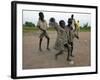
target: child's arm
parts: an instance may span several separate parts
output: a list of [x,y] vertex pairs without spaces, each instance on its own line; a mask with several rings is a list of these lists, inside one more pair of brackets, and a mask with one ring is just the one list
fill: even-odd
[[74,33],[74,37],[78,39],[79,39],[78,35]]
[[65,31],[66,33],[65,29],[64,29],[59,26],[58,27],[61,31]]
[[50,26],[54,28],[56,30],[58,30],[58,24],[55,22],[50,22],[49,25]]
[[46,32],[46,31],[39,26],[37,26],[41,31]]
[[64,47],[69,48],[73,47],[69,44],[67,43],[66,43],[65,42]]

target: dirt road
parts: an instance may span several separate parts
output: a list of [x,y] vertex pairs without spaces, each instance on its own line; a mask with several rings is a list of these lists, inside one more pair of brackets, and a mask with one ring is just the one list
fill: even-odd
[[56,32],[52,31],[49,32],[50,40],[50,49],[51,49],[50,51],[46,50],[46,41],[45,37],[42,43],[42,47],[43,51],[41,53],[38,49],[39,45],[38,47],[39,41],[39,32],[28,33],[24,33],[23,36],[23,69],[28,69],[43,68],[49,68],[64,67],[69,67],[84,66],[90,66],[90,52],[91,54],[90,49],[90,32],[80,32],[80,38],[79,40],[75,39],[74,44],[74,49],[73,54],[76,56],[72,59],[74,60],[74,64],[73,65],[69,64],[68,63],[66,60],[67,53],[65,53],[59,56],[58,59],[59,60],[55,60],[54,56],[57,52],[57,51],[53,49],[54,44],[56,39]]

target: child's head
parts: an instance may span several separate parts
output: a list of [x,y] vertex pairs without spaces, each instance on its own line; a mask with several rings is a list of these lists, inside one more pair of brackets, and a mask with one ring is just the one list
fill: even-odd
[[49,23],[49,25],[53,27],[57,25],[56,24],[55,18],[51,17],[53,18],[50,18]]
[[49,21],[51,22],[55,22],[55,18],[52,17],[52,19],[51,17]]
[[76,21],[79,23],[79,20]]
[[69,26],[72,31],[73,29],[74,28],[70,25],[72,24],[72,19],[69,18],[68,21],[68,28]]
[[71,25],[72,23],[72,19],[69,18],[68,21],[68,25]]
[[65,21],[64,20],[60,20],[59,23],[59,24],[63,29],[65,26]]
[[39,12],[39,18],[42,20],[44,20],[44,16],[43,12]]
[[71,16],[72,20],[74,17],[73,13]]

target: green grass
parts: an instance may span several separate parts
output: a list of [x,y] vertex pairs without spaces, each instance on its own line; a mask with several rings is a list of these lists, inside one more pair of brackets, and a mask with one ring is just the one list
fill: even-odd
[[[23,27],[23,32],[35,32],[39,30],[38,28],[34,27]],[[48,28],[48,31],[54,31],[56,30],[52,28]]]
[[90,28],[84,29],[86,28],[82,28],[81,27],[80,32],[90,32],[92,30]]
[[[34,27],[23,27],[23,32],[35,32],[39,30],[38,28]],[[86,28],[85,30],[85,28],[81,28],[80,31],[81,32],[90,32],[91,31],[90,28]],[[52,28],[48,28],[48,31],[56,31]]]
[[23,32],[34,32],[38,30],[38,28],[34,27],[23,27]]

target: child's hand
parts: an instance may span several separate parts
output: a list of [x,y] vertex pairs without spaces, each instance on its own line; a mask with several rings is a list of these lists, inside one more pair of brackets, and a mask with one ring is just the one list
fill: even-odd
[[46,30],[43,30],[43,33],[46,33]]
[[79,39],[79,35],[78,37],[75,33],[75,37],[78,39]]
[[69,45],[67,46],[71,48],[73,46]]

